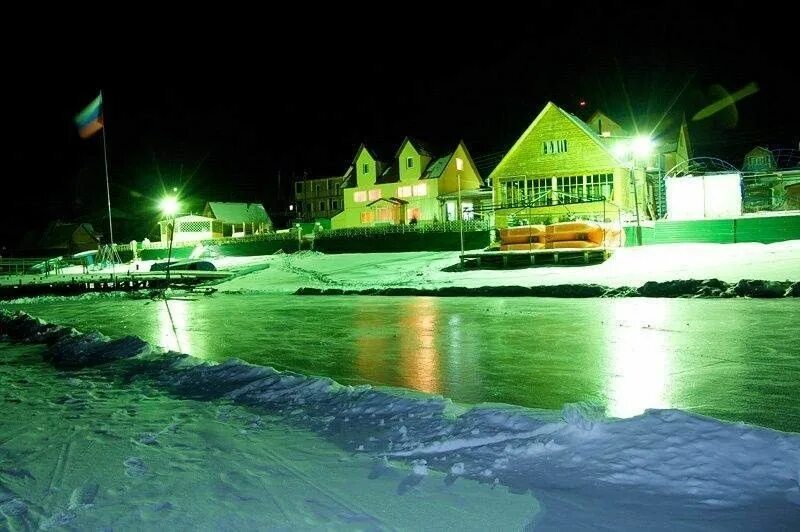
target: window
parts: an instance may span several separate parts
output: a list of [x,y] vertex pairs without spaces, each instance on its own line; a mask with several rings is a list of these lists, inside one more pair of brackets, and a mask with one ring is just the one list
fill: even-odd
[[613,199],[613,174],[609,173],[604,174],[598,174],[586,176],[586,190],[587,196],[591,199],[598,199],[602,197],[609,200]]
[[426,183],[422,183],[413,186],[413,196],[426,196],[427,194],[427,185]]
[[373,222],[373,213],[370,211],[362,211],[360,217],[361,223],[364,224],[369,224]]
[[402,187],[398,187],[398,192],[397,194],[399,198],[409,197],[412,196],[412,187],[410,186],[400,186]]
[[369,172],[369,165],[368,163],[364,163],[362,169],[362,173],[364,174],[368,174]]
[[407,168],[413,168],[414,164],[414,160],[413,157],[407,157],[406,163]]
[[551,195],[549,192],[552,190],[552,178],[541,178],[537,179],[528,180],[526,184],[526,198],[534,205],[546,205],[550,203]]
[[322,201],[321,201],[319,205],[319,209],[320,211],[324,211],[327,210],[326,206],[326,202]]
[[320,195],[321,190],[321,186],[318,182],[315,187],[316,191],[316,195]]
[[295,193],[298,194],[302,194],[303,190],[303,182],[298,182],[296,183],[295,184]]
[[549,140],[543,142],[543,153],[547,155],[547,154],[551,154],[562,153],[566,152],[568,147],[566,138],[559,140]]
[[331,203],[331,209],[333,210],[337,210],[338,208],[338,201],[334,199]]
[[369,200],[372,201],[379,199],[382,197],[381,193],[381,189],[373,189],[369,191]]
[[583,176],[556,177],[556,188],[559,193],[558,198],[559,203],[570,203],[579,202],[584,196]]
[[531,205],[547,205],[551,203],[551,196],[548,192],[552,190],[552,184],[553,178],[548,178],[526,179],[514,179],[506,181],[502,184],[502,189],[504,196],[500,201],[506,205],[516,205],[520,206]]
[[365,191],[357,191],[355,192],[354,193],[354,202],[365,202],[367,199],[367,192]]
[[312,205],[311,203],[307,203],[306,206],[306,212],[309,213],[312,211]]

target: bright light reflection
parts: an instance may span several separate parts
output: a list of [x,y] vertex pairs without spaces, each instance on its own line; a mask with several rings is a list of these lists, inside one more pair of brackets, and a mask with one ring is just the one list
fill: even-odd
[[404,385],[421,391],[434,393],[440,392],[439,355],[435,345],[436,335],[436,327],[439,311],[437,298],[421,297],[410,298],[404,308],[404,316],[401,323],[400,351],[402,380]]
[[669,301],[651,300],[647,301],[621,300],[611,300],[611,323],[606,323],[611,362],[609,375],[607,412],[609,416],[624,418],[641,414],[647,409],[669,408],[668,388],[669,384],[671,359],[670,329]]
[[189,310],[188,305],[192,302],[181,300],[168,300],[155,303],[158,307],[159,325],[159,345],[165,349],[197,356],[201,356],[200,354],[193,351],[193,347],[187,326],[189,318]]

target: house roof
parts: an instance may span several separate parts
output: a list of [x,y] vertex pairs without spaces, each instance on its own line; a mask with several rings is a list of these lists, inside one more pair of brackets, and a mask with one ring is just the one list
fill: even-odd
[[210,202],[208,202],[207,208],[212,213],[213,217],[225,223],[270,223],[271,221],[263,206],[259,203]]
[[445,169],[448,163],[452,157],[453,153],[440,157],[432,161],[427,167],[422,174],[422,178],[437,178],[441,176]]
[[433,157],[432,153],[433,153],[428,144],[420,140],[410,136],[406,136],[395,153],[394,157],[396,160],[403,149],[406,143],[411,143],[412,145],[420,155],[423,155],[429,157]]
[[56,222],[51,224],[42,236],[38,243],[39,247],[43,249],[69,248],[75,234],[81,232],[85,233],[91,239],[99,242],[99,237],[90,223],[60,223]]
[[371,202],[367,204],[368,207],[380,202],[387,202],[396,205],[401,205],[408,204],[408,202],[402,199],[394,197],[388,198],[380,198]]
[[399,170],[397,161],[395,161],[386,167],[381,174],[377,176],[376,180],[376,184],[382,184],[391,183],[399,181]]

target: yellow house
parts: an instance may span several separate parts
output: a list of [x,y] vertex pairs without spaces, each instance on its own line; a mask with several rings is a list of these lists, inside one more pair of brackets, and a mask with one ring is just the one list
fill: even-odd
[[518,222],[545,223],[567,218],[578,218],[613,221],[634,219],[638,208],[640,219],[657,218],[660,198],[660,179],[667,166],[689,158],[688,133],[684,122],[675,133],[654,140],[652,153],[633,157],[631,148],[640,138],[630,134],[617,123],[601,112],[597,112],[586,122],[549,101],[489,176],[493,190],[495,225],[501,228]]
[[[460,142],[452,152],[440,157],[434,157],[423,143],[407,137],[400,146],[390,164],[379,161],[363,143],[358,149],[353,162],[354,170],[343,186],[343,211],[331,219],[331,229],[372,226],[384,224],[411,224],[458,220],[458,212],[462,212],[465,219],[471,219],[474,214],[474,205],[483,182],[464,143]],[[462,209],[458,208],[459,180],[460,181]]]

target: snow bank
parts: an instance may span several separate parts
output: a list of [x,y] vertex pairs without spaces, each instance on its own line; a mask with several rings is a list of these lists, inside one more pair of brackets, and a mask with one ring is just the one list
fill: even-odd
[[718,509],[765,508],[789,519],[800,519],[800,434],[785,433],[743,424],[732,424],[676,410],[651,410],[640,416],[623,420],[606,418],[591,405],[567,405],[559,416],[517,407],[482,405],[464,409],[444,398],[361,386],[343,386],[329,379],[306,376],[252,365],[233,359],[215,366],[182,354],[157,352],[135,337],[112,340],[95,333],[83,334],[45,323],[26,314],[0,312],[0,335],[16,341],[49,342],[49,357],[54,363],[75,367],[113,362],[112,371],[125,371],[137,378],[151,379],[176,396],[197,399],[223,399],[278,414],[302,426],[313,429],[349,451],[408,461],[416,477],[424,476],[430,469],[446,473],[450,483],[460,476],[507,486],[515,490],[568,490],[578,498],[588,493],[621,504],[629,504],[632,492],[643,501],[680,500],[699,511]]
[[302,287],[295,291],[295,295],[355,295],[473,297],[499,296],[504,297],[550,297],[573,298],[610,297],[712,297],[727,298],[736,297],[767,298],[800,297],[800,282],[755,280],[743,279],[734,284],[727,283],[717,279],[697,280],[688,279],[661,282],[649,281],[639,287],[624,286],[611,288],[607,286],[592,284],[576,284],[533,286],[497,286],[463,287],[454,286],[435,288],[394,287],[382,288],[354,289]]

